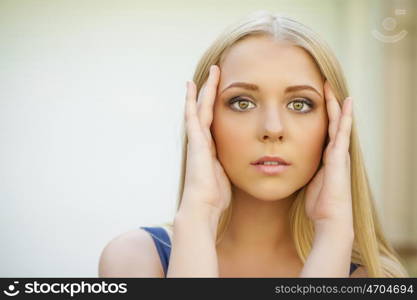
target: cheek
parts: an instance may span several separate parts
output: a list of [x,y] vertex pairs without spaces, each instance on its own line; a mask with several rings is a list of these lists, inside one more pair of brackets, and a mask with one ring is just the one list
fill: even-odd
[[238,156],[243,152],[238,149],[243,149],[249,145],[250,129],[243,126],[242,125],[236,126],[236,121],[234,121],[229,117],[222,117],[220,114],[215,116],[213,120],[212,127],[212,135],[215,141],[216,145],[217,152],[217,156],[222,164],[226,168],[230,167],[235,163],[233,162],[238,162],[242,163],[242,157]]
[[307,176],[312,176],[315,172],[319,166],[324,148],[324,144],[327,136],[327,129],[325,124],[319,124],[304,130],[297,135],[298,152],[299,156],[299,166],[301,166],[305,172]]

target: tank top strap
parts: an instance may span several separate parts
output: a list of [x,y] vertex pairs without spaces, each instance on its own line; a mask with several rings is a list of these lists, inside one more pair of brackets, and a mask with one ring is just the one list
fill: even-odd
[[358,267],[358,265],[353,263],[351,263],[350,266],[350,276]]
[[170,238],[168,234],[164,228],[160,227],[147,227],[141,226],[140,228],[148,232],[151,236],[155,244],[163,269],[164,273],[164,277],[166,277],[167,273],[170,255],[171,249],[171,243]]

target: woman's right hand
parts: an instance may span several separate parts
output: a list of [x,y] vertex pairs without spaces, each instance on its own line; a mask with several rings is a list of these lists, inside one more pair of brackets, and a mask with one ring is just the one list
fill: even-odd
[[213,108],[216,97],[218,84],[220,76],[220,68],[216,65],[211,65],[210,72],[207,81],[203,84],[196,102],[197,88],[193,81],[187,81],[187,87],[185,113],[186,130],[188,138],[186,165],[186,171],[183,195],[179,211],[189,213],[200,216],[202,214],[219,217],[222,211],[229,206],[231,199],[231,184],[221,164],[217,159],[216,148],[211,133],[210,129],[213,119]]

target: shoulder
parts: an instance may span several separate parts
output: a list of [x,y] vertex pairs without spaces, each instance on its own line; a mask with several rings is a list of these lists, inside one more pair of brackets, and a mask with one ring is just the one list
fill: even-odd
[[363,266],[359,266],[350,276],[350,278],[369,278],[368,273],[365,267]]
[[140,228],[120,234],[107,243],[102,252],[99,261],[99,277],[163,277],[163,271],[156,248],[152,239],[148,232]]

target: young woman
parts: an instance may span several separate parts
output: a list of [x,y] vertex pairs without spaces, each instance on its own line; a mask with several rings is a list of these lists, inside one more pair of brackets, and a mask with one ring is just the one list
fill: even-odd
[[408,277],[397,255],[384,236],[379,223],[362,156],[352,111],[352,102],[339,63],[325,42],[309,28],[290,18],[275,15],[265,11],[257,11],[229,27],[209,48],[198,63],[193,80],[187,83],[184,132],[183,157],[177,211],[173,222],[164,226],[143,227],[122,234],[107,244],[100,258],[99,277],[121,277]]

